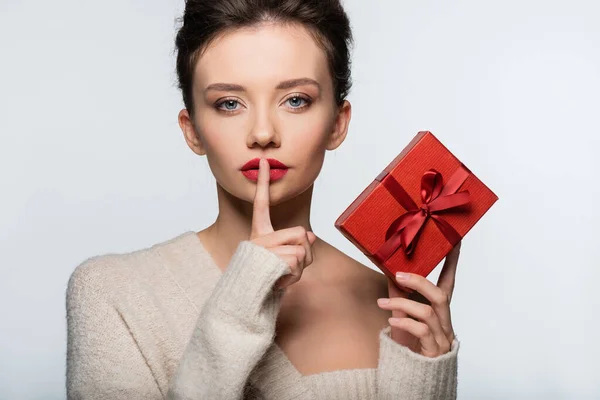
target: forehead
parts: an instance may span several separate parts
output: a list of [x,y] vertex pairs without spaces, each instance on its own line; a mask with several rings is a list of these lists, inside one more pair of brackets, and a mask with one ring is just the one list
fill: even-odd
[[306,28],[301,25],[293,24],[286,25],[273,23],[253,27],[236,29],[221,36],[214,40],[198,60],[195,69],[195,81],[204,87],[213,82],[220,82],[237,83],[250,86],[262,83],[272,85],[286,79],[305,77],[312,78],[325,85],[328,77],[328,65],[325,53]]

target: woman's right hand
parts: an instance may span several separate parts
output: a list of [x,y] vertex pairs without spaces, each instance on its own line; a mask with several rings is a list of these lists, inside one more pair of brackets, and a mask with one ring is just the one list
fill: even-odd
[[312,245],[316,239],[314,233],[300,226],[274,231],[270,217],[270,197],[269,193],[270,167],[266,159],[261,158],[259,165],[259,170],[255,198],[254,197],[252,223],[250,241],[265,248],[274,253],[287,262],[291,269],[291,274],[283,276],[276,283],[277,288],[282,289],[300,280],[304,269],[313,262],[314,255]]

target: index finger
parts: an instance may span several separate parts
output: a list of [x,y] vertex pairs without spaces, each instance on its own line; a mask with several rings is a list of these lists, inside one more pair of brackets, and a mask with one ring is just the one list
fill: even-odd
[[454,290],[456,273],[457,269],[457,265],[460,252],[461,242],[459,242],[447,255],[442,270],[438,279],[437,286],[443,290],[448,296],[449,302],[451,301],[452,295]]
[[269,191],[270,171],[270,167],[266,159],[261,158],[259,164],[259,168],[256,191],[253,206],[252,229],[252,234],[255,235],[261,236],[274,231],[271,223],[269,207],[270,207]]

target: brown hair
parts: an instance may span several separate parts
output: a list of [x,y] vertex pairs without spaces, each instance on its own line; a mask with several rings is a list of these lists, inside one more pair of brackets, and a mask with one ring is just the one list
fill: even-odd
[[178,86],[182,93],[184,104],[193,119],[193,103],[192,92],[194,68],[199,57],[210,42],[220,35],[235,28],[250,27],[264,22],[297,23],[304,25],[314,37],[318,45],[322,47],[326,54],[333,82],[335,101],[337,105],[341,105],[349,93],[351,85],[350,56],[350,47],[353,41],[349,20],[339,0],[186,0],[184,14],[179,20],[181,25],[175,40],[177,55],[176,67],[178,79]]

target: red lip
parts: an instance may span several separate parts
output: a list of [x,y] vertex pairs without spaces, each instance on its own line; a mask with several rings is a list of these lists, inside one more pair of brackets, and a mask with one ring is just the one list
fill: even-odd
[[[246,171],[252,169],[257,169],[258,171],[260,158],[254,158],[246,163],[241,169],[242,171]],[[268,161],[271,169],[288,169],[288,167],[284,164],[277,160],[272,158],[267,158]]]

